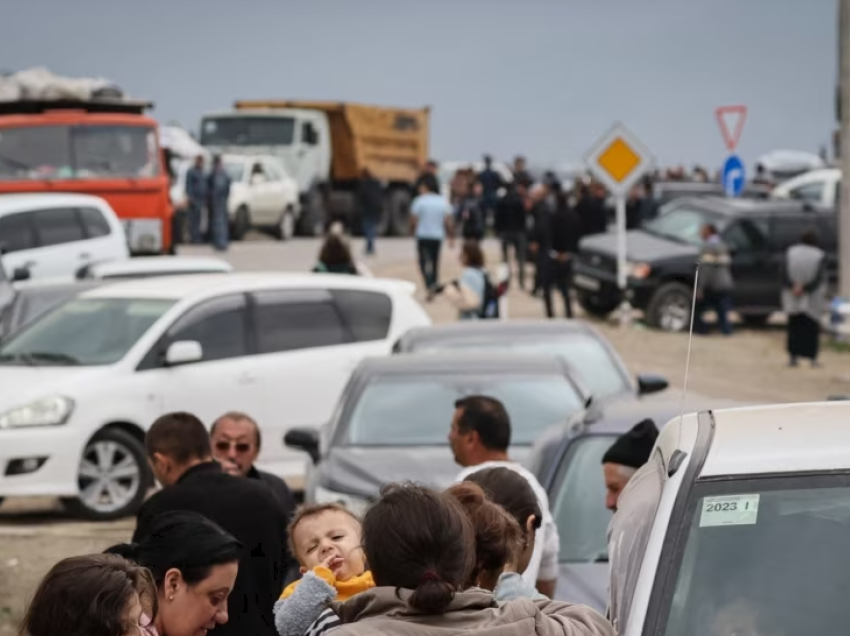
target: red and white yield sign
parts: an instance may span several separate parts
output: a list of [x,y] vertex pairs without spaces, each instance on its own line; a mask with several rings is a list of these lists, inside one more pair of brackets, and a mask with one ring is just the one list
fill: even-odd
[[747,107],[743,105],[736,105],[732,106],[724,106],[717,108],[715,112],[717,120],[727,148],[731,152],[733,153],[738,144],[747,115]]

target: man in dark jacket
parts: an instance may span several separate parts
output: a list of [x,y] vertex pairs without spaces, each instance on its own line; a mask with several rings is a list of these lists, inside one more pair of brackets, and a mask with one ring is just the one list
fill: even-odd
[[497,192],[505,186],[505,184],[500,173],[493,168],[492,163],[492,159],[488,154],[483,157],[484,163],[484,169],[478,174],[477,179],[482,188],[481,201],[487,224],[494,218],[493,217],[499,196]]
[[565,196],[558,196],[554,202],[545,200],[546,194],[540,190],[538,197],[545,197],[539,205],[535,217],[535,229],[533,241],[537,254],[546,313],[549,318],[554,318],[554,310],[552,304],[552,289],[556,287],[563,297],[566,317],[573,318],[571,303],[572,266],[581,236],[581,223],[577,214],[568,204]]
[[384,206],[383,186],[372,174],[368,168],[364,168],[362,173],[357,192],[358,204],[364,237],[366,241],[366,254],[371,255],[375,254],[374,245],[378,226]]
[[496,203],[494,224],[496,233],[501,241],[503,260],[510,267],[509,249],[513,248],[518,270],[519,288],[525,290],[525,265],[527,256],[528,240],[528,214],[527,210],[528,198],[527,188],[522,182],[513,183],[507,194]]
[[422,186],[426,186],[429,192],[440,193],[441,185],[437,174],[438,170],[438,166],[437,162],[433,160],[429,160],[414,185],[414,196],[420,193]]
[[608,223],[608,211],[605,204],[605,188],[599,182],[593,182],[584,192],[576,205],[576,211],[580,219],[582,228],[582,236],[586,236],[604,233],[607,231]]
[[146,501],[139,511],[133,541],[137,542],[146,536],[152,520],[164,511],[187,510],[204,515],[235,536],[245,547],[234,588],[228,600],[229,622],[217,627],[217,636],[276,636],[272,609],[282,590],[284,581],[286,530],[288,522],[284,509],[267,485],[251,480],[228,475],[212,458],[209,434],[198,418],[187,413],[172,413],[160,417],[147,432],[145,443],[149,460],[155,476],[164,488]]
[[731,335],[732,331],[729,314],[732,309],[732,294],[734,286],[731,270],[732,259],[728,246],[723,242],[716,226],[707,223],[701,230],[701,236],[704,242],[700,254],[699,261],[700,265],[696,292],[697,298],[694,321],[694,332],[706,335],[708,328],[703,319],[704,311],[713,309],[717,317],[719,329],[723,335]]
[[185,189],[189,208],[188,215],[189,237],[192,244],[200,244],[202,240],[201,227],[208,198],[207,179],[204,170],[204,157],[199,155],[195,160],[194,166],[187,171]]

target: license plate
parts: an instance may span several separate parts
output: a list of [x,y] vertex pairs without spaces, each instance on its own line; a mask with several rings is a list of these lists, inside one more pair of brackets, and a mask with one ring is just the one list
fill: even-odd
[[598,291],[600,288],[600,283],[596,280],[580,274],[574,275],[573,281],[574,285],[579,287],[593,291]]

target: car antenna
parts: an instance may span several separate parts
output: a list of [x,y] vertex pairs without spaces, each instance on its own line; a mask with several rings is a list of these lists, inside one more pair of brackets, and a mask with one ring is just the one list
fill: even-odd
[[680,414],[677,447],[670,459],[668,471],[668,477],[672,477],[681,465],[686,456],[686,454],[678,448],[681,443],[682,427],[684,416],[688,385],[691,354],[693,338],[694,326],[699,274],[699,262],[697,261],[695,269],[693,288],[687,351],[684,378],[680,404]]

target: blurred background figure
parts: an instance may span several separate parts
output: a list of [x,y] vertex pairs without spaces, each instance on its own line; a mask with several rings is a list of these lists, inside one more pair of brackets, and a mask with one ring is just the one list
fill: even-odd
[[785,262],[785,277],[782,298],[783,308],[788,317],[787,336],[787,346],[790,366],[797,366],[799,357],[809,359],[813,367],[818,365],[819,342],[820,338],[820,321],[827,308],[826,254],[818,245],[817,233],[811,230],[804,233],[797,244],[792,246],[787,250]]
[[480,182],[474,181],[470,186],[468,192],[459,202],[455,211],[455,224],[460,230],[461,237],[465,240],[481,241],[484,237],[489,215],[484,199],[484,187]]
[[500,198],[496,205],[494,224],[495,231],[500,240],[503,260],[508,266],[510,273],[510,252],[513,252],[520,290],[525,290],[525,270],[528,253],[528,222],[529,216],[527,210],[529,205],[527,185],[520,182],[515,182],[508,187],[508,191],[504,197]]
[[451,249],[454,243],[454,227],[452,221],[452,209],[444,197],[439,194],[438,185],[425,179],[419,186],[419,195],[411,204],[411,225],[416,239],[419,267],[427,293],[428,302],[434,299],[435,287],[439,279],[439,265],[441,246],[446,238]]
[[187,171],[185,187],[188,204],[188,218],[189,238],[192,244],[201,244],[203,237],[201,228],[204,221],[204,212],[208,198],[207,193],[207,181],[204,171],[204,157],[200,154],[195,160],[193,167]]
[[523,184],[526,188],[530,188],[534,181],[527,168],[525,156],[518,155],[514,160],[512,171],[513,173],[513,182]]
[[231,184],[230,178],[225,170],[220,156],[216,156],[213,161],[213,167],[209,179],[207,192],[209,200],[209,222],[213,247],[218,251],[226,251],[229,243],[229,221],[228,202]]
[[318,261],[312,271],[315,273],[324,273],[358,275],[359,272],[348,245],[341,233],[331,232],[326,238],[321,248]]
[[357,196],[363,233],[366,243],[365,251],[366,255],[375,255],[375,242],[384,204],[382,184],[372,175],[368,168],[364,168],[358,186]]
[[506,186],[500,173],[493,168],[492,163],[492,157],[488,155],[483,156],[484,167],[477,177],[477,182],[481,188],[480,196],[483,209],[486,226],[493,224],[493,217],[500,190]]

